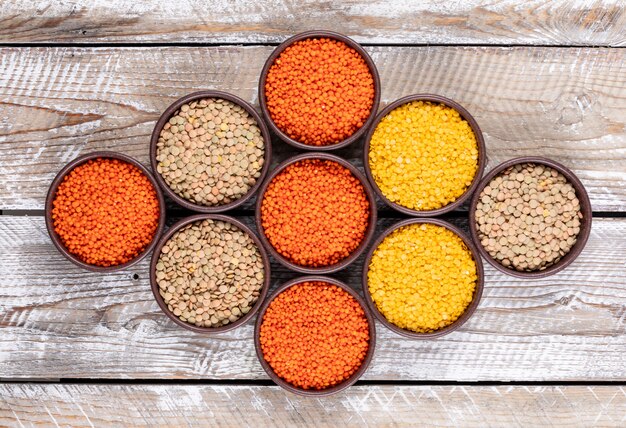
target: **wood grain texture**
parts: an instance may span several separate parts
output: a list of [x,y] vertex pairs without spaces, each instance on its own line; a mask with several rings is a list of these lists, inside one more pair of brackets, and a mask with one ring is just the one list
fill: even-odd
[[506,427],[515,426],[582,427],[596,426],[619,427],[626,423],[626,391],[620,386],[492,386],[355,386],[335,396],[322,398],[301,397],[285,392],[277,387],[178,385],[81,385],[11,384],[0,386],[0,425],[25,427],[47,425],[82,427],[105,426],[203,426],[222,427],[245,426],[300,426],[323,427],[348,426],[360,427],[369,426]]
[[[5,48],[0,50],[0,209],[42,209],[48,185],[64,164],[82,153],[101,149],[120,150],[148,164],[149,137],[157,117],[176,98],[199,89],[214,88],[232,92],[256,104],[258,76],[272,47],[191,47],[187,48]],[[589,48],[403,47],[370,47],[370,52],[381,73],[383,105],[411,93],[430,92],[447,96],[460,102],[475,116],[485,135],[489,159],[488,169],[509,158],[524,155],[543,155],[564,163],[578,174],[589,191],[594,210],[626,212],[626,50]],[[338,153],[361,164],[361,142]],[[278,160],[294,153],[284,143],[274,143]]]
[[277,43],[298,32],[314,29],[338,30],[364,43],[425,44],[514,44],[620,46],[626,44],[624,3],[619,0],[590,1],[586,0],[532,0],[521,2],[514,0],[471,0],[454,2],[434,0],[408,2],[401,0],[357,0],[334,2],[279,0],[260,1],[248,0],[233,2],[222,0],[185,0],[177,2],[157,2],[146,0],[39,1],[19,2],[3,1],[0,5],[0,41],[13,43],[52,42],[95,42],[118,43],[122,42]]
[[[192,333],[177,326],[161,313],[149,289],[146,260],[128,271],[105,275],[84,272],[64,259],[51,244],[41,217],[0,217],[0,378],[135,378],[268,379],[254,355],[252,323],[214,338]],[[623,357],[626,352],[626,219],[595,219],[588,245],[577,261],[564,271],[549,278],[529,281],[511,278],[486,266],[486,283],[483,298],[474,316],[458,331],[437,340],[415,341],[404,339],[377,324],[378,342],[374,359],[363,379],[378,380],[522,381],[625,381],[626,373]],[[335,275],[360,291],[361,258],[350,268]],[[272,288],[296,275],[274,265]],[[379,224],[379,229],[398,220],[384,219]],[[455,222],[463,227],[467,220],[461,219]]]

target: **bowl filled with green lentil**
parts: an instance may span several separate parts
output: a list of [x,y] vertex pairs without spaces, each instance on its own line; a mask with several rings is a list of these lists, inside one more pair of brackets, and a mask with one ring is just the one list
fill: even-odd
[[454,210],[469,198],[478,185],[486,164],[486,150],[483,136],[478,124],[471,114],[457,102],[442,96],[430,94],[417,94],[402,98],[392,103],[381,111],[365,136],[364,153],[364,168],[369,181],[380,198],[387,204],[398,211],[411,216],[424,217],[436,216]]
[[155,179],[146,167],[131,157],[117,152],[101,151],[82,155],[68,163],[56,176],[49,187],[45,205],[45,217],[47,230],[54,245],[66,258],[78,266],[87,270],[104,273],[125,269],[139,262],[154,248],[165,226],[166,208],[164,197]]
[[374,120],[380,99],[380,80],[376,66],[365,50],[357,43],[344,35],[328,31],[308,31],[293,36],[278,46],[268,58],[261,72],[259,84],[259,102],[270,129],[283,141],[299,149],[325,151],[345,147],[361,138]]
[[504,273],[521,278],[540,278],[554,274],[562,270],[574,261],[582,251],[590,234],[592,218],[592,210],[588,195],[583,185],[573,172],[558,162],[542,157],[520,157],[502,163],[489,172],[481,182],[471,201],[469,214],[471,235],[481,254],[490,264]]
[[363,267],[362,277],[365,299],[373,314],[388,328],[405,337],[417,339],[430,339],[448,334],[462,326],[474,313],[480,301],[484,284],[483,266],[477,248],[460,229],[441,219],[406,219],[390,227],[377,239],[368,252]]
[[156,123],[151,138],[151,165],[160,186],[168,196],[180,205],[191,210],[208,213],[223,212],[241,205],[255,194],[269,169],[271,158],[271,143],[269,131],[266,124],[251,105],[237,96],[222,91],[206,90],[187,95],[177,100],[167,108]]
[[279,287],[261,307],[255,326],[255,347],[260,364],[274,382],[288,391],[304,396],[324,396],[334,394],[347,388],[358,380],[368,368],[375,350],[376,338],[375,321],[364,301],[357,292],[341,281],[325,276],[306,276],[293,279]]
[[151,289],[160,308],[176,324],[192,331],[209,334],[220,333],[231,330],[245,323],[257,312],[268,291],[271,273],[269,259],[258,238],[249,227],[234,218],[219,214],[198,214],[181,220],[172,226],[159,241],[153,253],[150,266]]
[[261,240],[272,256],[280,263],[297,272],[309,274],[325,274],[335,272],[348,266],[365,250],[374,233],[377,215],[375,196],[366,179],[354,165],[338,156],[318,152],[298,155],[287,159],[272,171],[260,189],[255,211],[255,221]]

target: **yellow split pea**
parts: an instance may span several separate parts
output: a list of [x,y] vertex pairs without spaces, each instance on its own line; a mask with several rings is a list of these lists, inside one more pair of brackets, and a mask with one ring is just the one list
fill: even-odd
[[377,308],[387,320],[398,327],[420,333],[432,332],[447,326],[457,320],[465,311],[472,300],[478,277],[476,263],[470,251],[460,237],[445,227],[429,224],[413,224],[399,228],[386,237],[374,252],[369,265],[368,274],[369,291]]
[[424,211],[441,208],[458,199],[472,183],[478,167],[478,148],[476,138],[468,122],[462,118],[456,110],[443,104],[419,101],[413,101],[394,109],[381,120],[370,139],[369,164],[374,180],[381,191],[390,201],[413,210]]

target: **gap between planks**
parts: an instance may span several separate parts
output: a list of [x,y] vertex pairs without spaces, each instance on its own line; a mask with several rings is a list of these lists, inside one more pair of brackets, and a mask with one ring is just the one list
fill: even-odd
[[599,2],[576,0],[556,2],[548,0],[510,0],[447,2],[432,0],[409,2],[402,0],[357,0],[349,2],[294,2],[290,0],[272,0],[266,1],[242,0],[235,3],[217,0],[185,0],[182,4],[144,0],[129,2],[124,0],[69,2],[41,0],[37,2],[5,2],[0,5],[0,19],[4,25],[0,32],[0,42],[17,43],[179,43],[183,42],[204,43],[209,40],[215,43],[277,43],[298,32],[315,29],[336,30],[351,36],[361,43],[380,44],[444,44],[449,45],[484,44],[622,46],[626,44],[626,38],[623,29],[626,25],[625,6],[620,0],[606,0]]
[[[203,88],[222,88],[255,103],[259,72],[272,47],[229,47],[203,48],[0,48],[0,67],[6,72],[0,76],[0,116],[15,117],[14,121],[0,123],[0,210],[42,209],[48,184],[65,163],[83,153],[101,149],[122,151],[147,164],[149,136],[155,121],[168,104],[181,95]],[[438,93],[459,101],[475,116],[485,136],[489,169],[508,158],[531,154],[545,156],[563,163],[577,174],[588,190],[595,211],[626,211],[626,79],[626,50],[606,49],[411,47],[370,47],[369,51],[377,65],[383,81],[382,105],[407,94],[421,92]],[[362,145],[358,142],[336,153],[362,168]],[[285,144],[274,141],[274,164],[296,153]],[[253,207],[248,201],[244,209]]]
[[354,386],[336,395],[316,398],[296,396],[275,387],[213,385],[209,386],[141,385],[78,385],[0,384],[0,425],[12,425],[115,426],[204,426],[209,419],[211,426],[320,426],[410,426],[417,425],[440,426],[561,426],[623,426],[626,421],[626,392],[623,387],[599,386],[408,386],[397,385]]
[[[127,271],[106,275],[84,272],[64,259],[51,244],[42,218],[1,216],[0,221],[0,324],[0,374],[9,378],[213,379],[267,379],[256,358],[252,341],[252,323],[212,339],[181,329],[161,313],[152,296],[147,278],[148,260]],[[400,338],[377,323],[378,342],[375,357],[363,381],[436,381],[591,382],[626,381],[623,356],[626,351],[626,312],[623,303],[626,298],[626,219],[596,219],[586,248],[577,260],[563,272],[547,278],[530,281],[511,278],[486,265],[486,284],[483,298],[474,316],[458,331],[437,340],[413,341]],[[362,256],[349,268],[334,275],[361,292]],[[272,289],[298,275],[272,263]],[[398,220],[382,218],[377,225],[379,231]],[[466,228],[467,219],[453,219],[454,224]],[[252,217],[241,219],[251,225]]]

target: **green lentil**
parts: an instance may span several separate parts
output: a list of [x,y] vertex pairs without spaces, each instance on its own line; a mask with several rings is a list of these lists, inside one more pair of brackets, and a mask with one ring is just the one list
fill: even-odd
[[[574,188],[567,178],[556,170],[547,166],[531,163],[513,165],[493,178],[480,194],[480,199],[475,212],[478,234],[481,244],[491,256],[507,267],[520,271],[538,271],[543,270],[559,262],[574,246],[581,228],[582,214],[579,200],[575,194]],[[523,245],[512,245],[519,241]],[[519,209],[512,209],[513,205]]]
[[264,141],[256,120],[242,107],[227,100],[214,98],[208,98],[183,105],[165,125],[162,130],[157,145],[157,171],[173,191],[183,198],[197,204],[208,206],[218,206],[230,203],[244,196],[254,186],[261,174],[265,156]]

